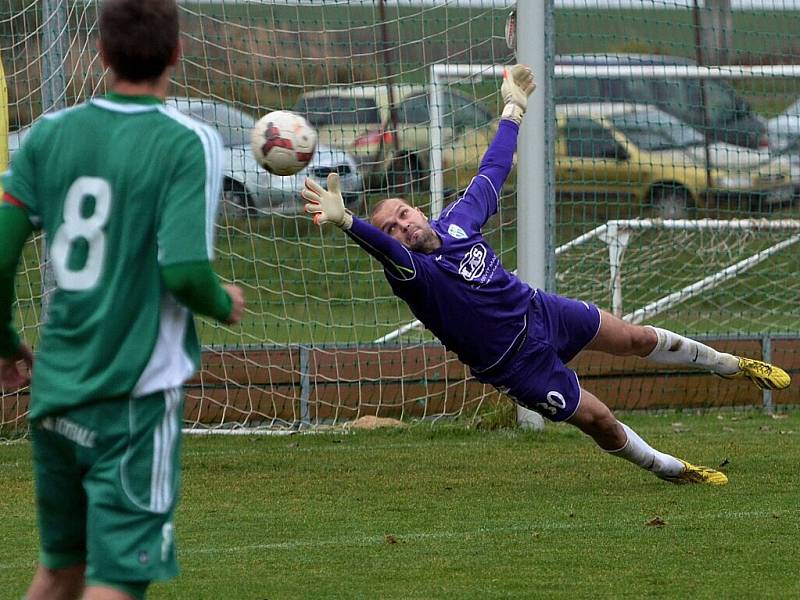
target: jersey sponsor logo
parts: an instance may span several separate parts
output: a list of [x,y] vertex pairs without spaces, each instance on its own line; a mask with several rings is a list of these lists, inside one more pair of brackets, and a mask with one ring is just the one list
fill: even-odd
[[458,272],[466,281],[473,281],[481,277],[485,270],[486,265],[487,249],[483,244],[479,243],[472,246],[464,256],[460,263]]
[[450,236],[456,239],[466,239],[467,235],[465,231],[459,226],[455,224],[450,224],[447,231]]

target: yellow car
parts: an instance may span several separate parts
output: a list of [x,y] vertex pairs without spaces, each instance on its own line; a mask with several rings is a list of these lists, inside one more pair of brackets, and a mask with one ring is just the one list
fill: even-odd
[[[706,147],[703,134],[652,105],[617,103],[557,104],[556,175],[556,188],[559,194],[591,194],[596,201],[601,194],[608,203],[633,201],[634,216],[638,216],[639,206],[651,207],[653,216],[664,218],[684,218],[693,208],[738,207],[763,210],[772,205],[792,201],[793,187],[789,170],[781,161],[753,161],[748,149],[719,142]],[[717,158],[717,162],[704,160],[706,156]],[[719,160],[719,156],[730,156],[725,161]]]
[[[390,109],[389,86],[361,86],[326,88],[309,92],[300,96],[292,110],[305,116],[318,131],[320,143],[344,149],[355,156],[372,187],[388,188],[394,193],[424,192],[428,190],[430,181],[429,134],[430,118],[429,87],[403,84],[390,87],[395,110],[393,118]],[[441,140],[443,148],[444,186],[455,190],[464,189],[475,173],[481,158],[496,130],[497,118],[475,99],[455,90],[445,90],[443,95]]]

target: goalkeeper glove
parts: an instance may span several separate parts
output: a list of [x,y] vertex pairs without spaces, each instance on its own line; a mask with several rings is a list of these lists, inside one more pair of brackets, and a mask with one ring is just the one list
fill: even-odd
[[519,125],[526,110],[528,98],[536,87],[531,69],[527,66],[522,64],[517,64],[504,72],[504,78],[501,88],[501,93],[505,103],[501,118],[511,120]]
[[340,191],[339,175],[335,173],[330,173],[327,179],[328,189],[326,190],[310,178],[305,178],[305,186],[301,193],[305,201],[304,211],[313,215],[313,222],[318,225],[330,222],[344,230],[349,230],[352,225],[353,219],[352,214],[345,208],[343,198]]

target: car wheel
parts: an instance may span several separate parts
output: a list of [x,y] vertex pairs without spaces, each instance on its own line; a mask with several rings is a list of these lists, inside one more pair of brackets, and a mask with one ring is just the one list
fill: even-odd
[[654,217],[664,219],[682,219],[687,217],[692,207],[692,205],[687,189],[677,186],[666,186],[653,189],[651,196],[651,204]]
[[417,158],[414,154],[407,153],[398,156],[393,159],[388,172],[388,181],[390,193],[398,195],[408,195],[415,192],[422,193],[427,192],[429,188],[429,174],[423,170]]
[[223,204],[222,208],[229,214],[235,215],[252,214],[255,209],[250,196],[248,192],[240,182],[225,178],[223,185],[223,190],[222,194]]

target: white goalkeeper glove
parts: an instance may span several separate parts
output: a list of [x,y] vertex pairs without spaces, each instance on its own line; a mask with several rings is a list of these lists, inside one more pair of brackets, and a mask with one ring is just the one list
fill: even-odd
[[345,207],[343,198],[340,191],[340,183],[338,174],[330,173],[327,178],[328,189],[326,190],[310,178],[305,178],[305,188],[300,192],[305,201],[304,211],[313,215],[313,222],[318,225],[330,222],[344,230],[349,230],[352,225],[353,219],[352,215]]
[[501,118],[508,119],[520,124],[527,107],[528,98],[536,87],[532,71],[528,66],[521,64],[517,64],[512,67],[504,71],[504,78],[501,87],[501,93],[505,104]]

